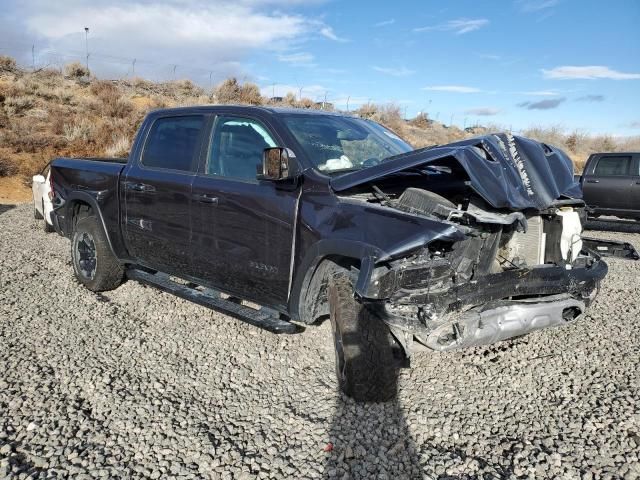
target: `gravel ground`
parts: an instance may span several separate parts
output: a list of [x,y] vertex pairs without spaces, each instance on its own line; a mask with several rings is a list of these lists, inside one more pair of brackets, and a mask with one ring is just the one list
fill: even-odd
[[[297,336],[277,336],[131,281],[114,291],[96,296],[73,281],[68,241],[54,234],[47,236],[34,225],[29,204],[12,208],[0,206],[0,478],[100,477],[105,478],[430,478],[561,478],[573,479],[640,478],[640,306],[639,263],[612,260],[597,304],[579,323],[486,348],[443,354],[423,353],[399,376],[399,396],[396,402],[363,406],[337,394],[328,321]],[[640,245],[640,224],[595,222],[596,235],[605,238],[623,238]]]

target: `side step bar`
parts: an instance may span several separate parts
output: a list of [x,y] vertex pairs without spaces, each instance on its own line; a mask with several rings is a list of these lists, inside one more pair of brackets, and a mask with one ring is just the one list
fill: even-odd
[[609,240],[604,240],[593,238],[582,237],[583,247],[596,253],[602,257],[614,257],[632,260],[640,260],[640,255],[631,243]]
[[138,269],[128,269],[126,273],[128,278],[157,288],[200,305],[223,313],[276,334],[284,333],[288,334],[297,333],[304,329],[300,326],[277,317],[278,313],[273,310],[264,308],[259,310],[238,303],[232,299],[221,299],[219,292],[208,289],[201,291],[195,288],[172,281],[167,274],[159,273],[154,274]]

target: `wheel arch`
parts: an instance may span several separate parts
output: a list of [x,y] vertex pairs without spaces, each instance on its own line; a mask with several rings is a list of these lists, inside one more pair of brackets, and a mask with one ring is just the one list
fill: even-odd
[[323,240],[314,245],[303,258],[295,276],[289,302],[289,309],[291,317],[304,323],[311,324],[329,313],[327,293],[327,287],[329,278],[339,272],[349,272],[355,285],[361,266],[367,257],[378,257],[382,254],[378,249],[368,244],[355,241],[333,240]]
[[114,248],[111,237],[109,234],[102,211],[96,199],[87,193],[81,192],[75,192],[67,198],[65,205],[65,232],[68,237],[71,237],[75,225],[79,219],[89,216],[93,213],[96,217],[99,225],[105,235],[110,250],[117,259],[118,257]]

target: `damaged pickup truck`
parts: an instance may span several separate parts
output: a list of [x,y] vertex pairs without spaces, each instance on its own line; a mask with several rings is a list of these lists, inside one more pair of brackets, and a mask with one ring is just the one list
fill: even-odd
[[[577,320],[593,301],[608,267],[598,254],[599,241],[582,237],[583,200],[568,157],[557,148],[509,134],[489,135],[452,144],[415,150],[389,130],[372,121],[324,112],[242,106],[207,106],[154,111],[142,123],[128,160],[57,158],[51,168],[55,229],[70,238],[72,263],[78,281],[94,292],[114,289],[129,277],[277,333],[293,333],[328,316],[333,327],[338,382],[345,393],[361,401],[385,400],[393,396],[396,371],[420,348],[442,351],[488,344]],[[636,253],[629,244],[606,242],[608,251],[626,257]]]

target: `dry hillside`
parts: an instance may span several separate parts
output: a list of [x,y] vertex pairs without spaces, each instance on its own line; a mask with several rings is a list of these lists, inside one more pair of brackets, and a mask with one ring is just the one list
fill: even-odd
[[[12,58],[0,56],[0,200],[28,200],[29,178],[55,156],[120,156],[126,154],[138,125],[148,111],[155,108],[197,104],[228,103],[263,104],[268,103],[256,85],[229,79],[209,91],[187,80],[157,83],[142,79],[107,81],[91,77],[82,65],[75,63],[66,66],[63,72],[51,69],[41,69],[31,72],[18,67]],[[399,106],[367,104],[361,107],[356,113],[387,125],[417,147],[445,143],[488,132],[488,128],[480,127],[464,129],[435,122],[423,114],[410,120],[402,119]],[[560,128],[533,128],[521,133],[563,148],[574,158],[578,166],[592,151],[635,149],[640,148],[640,138],[628,139],[624,143],[611,137],[592,137],[575,132],[568,134]],[[298,99],[290,92],[279,104],[303,108],[316,108],[314,101],[306,98]]]

